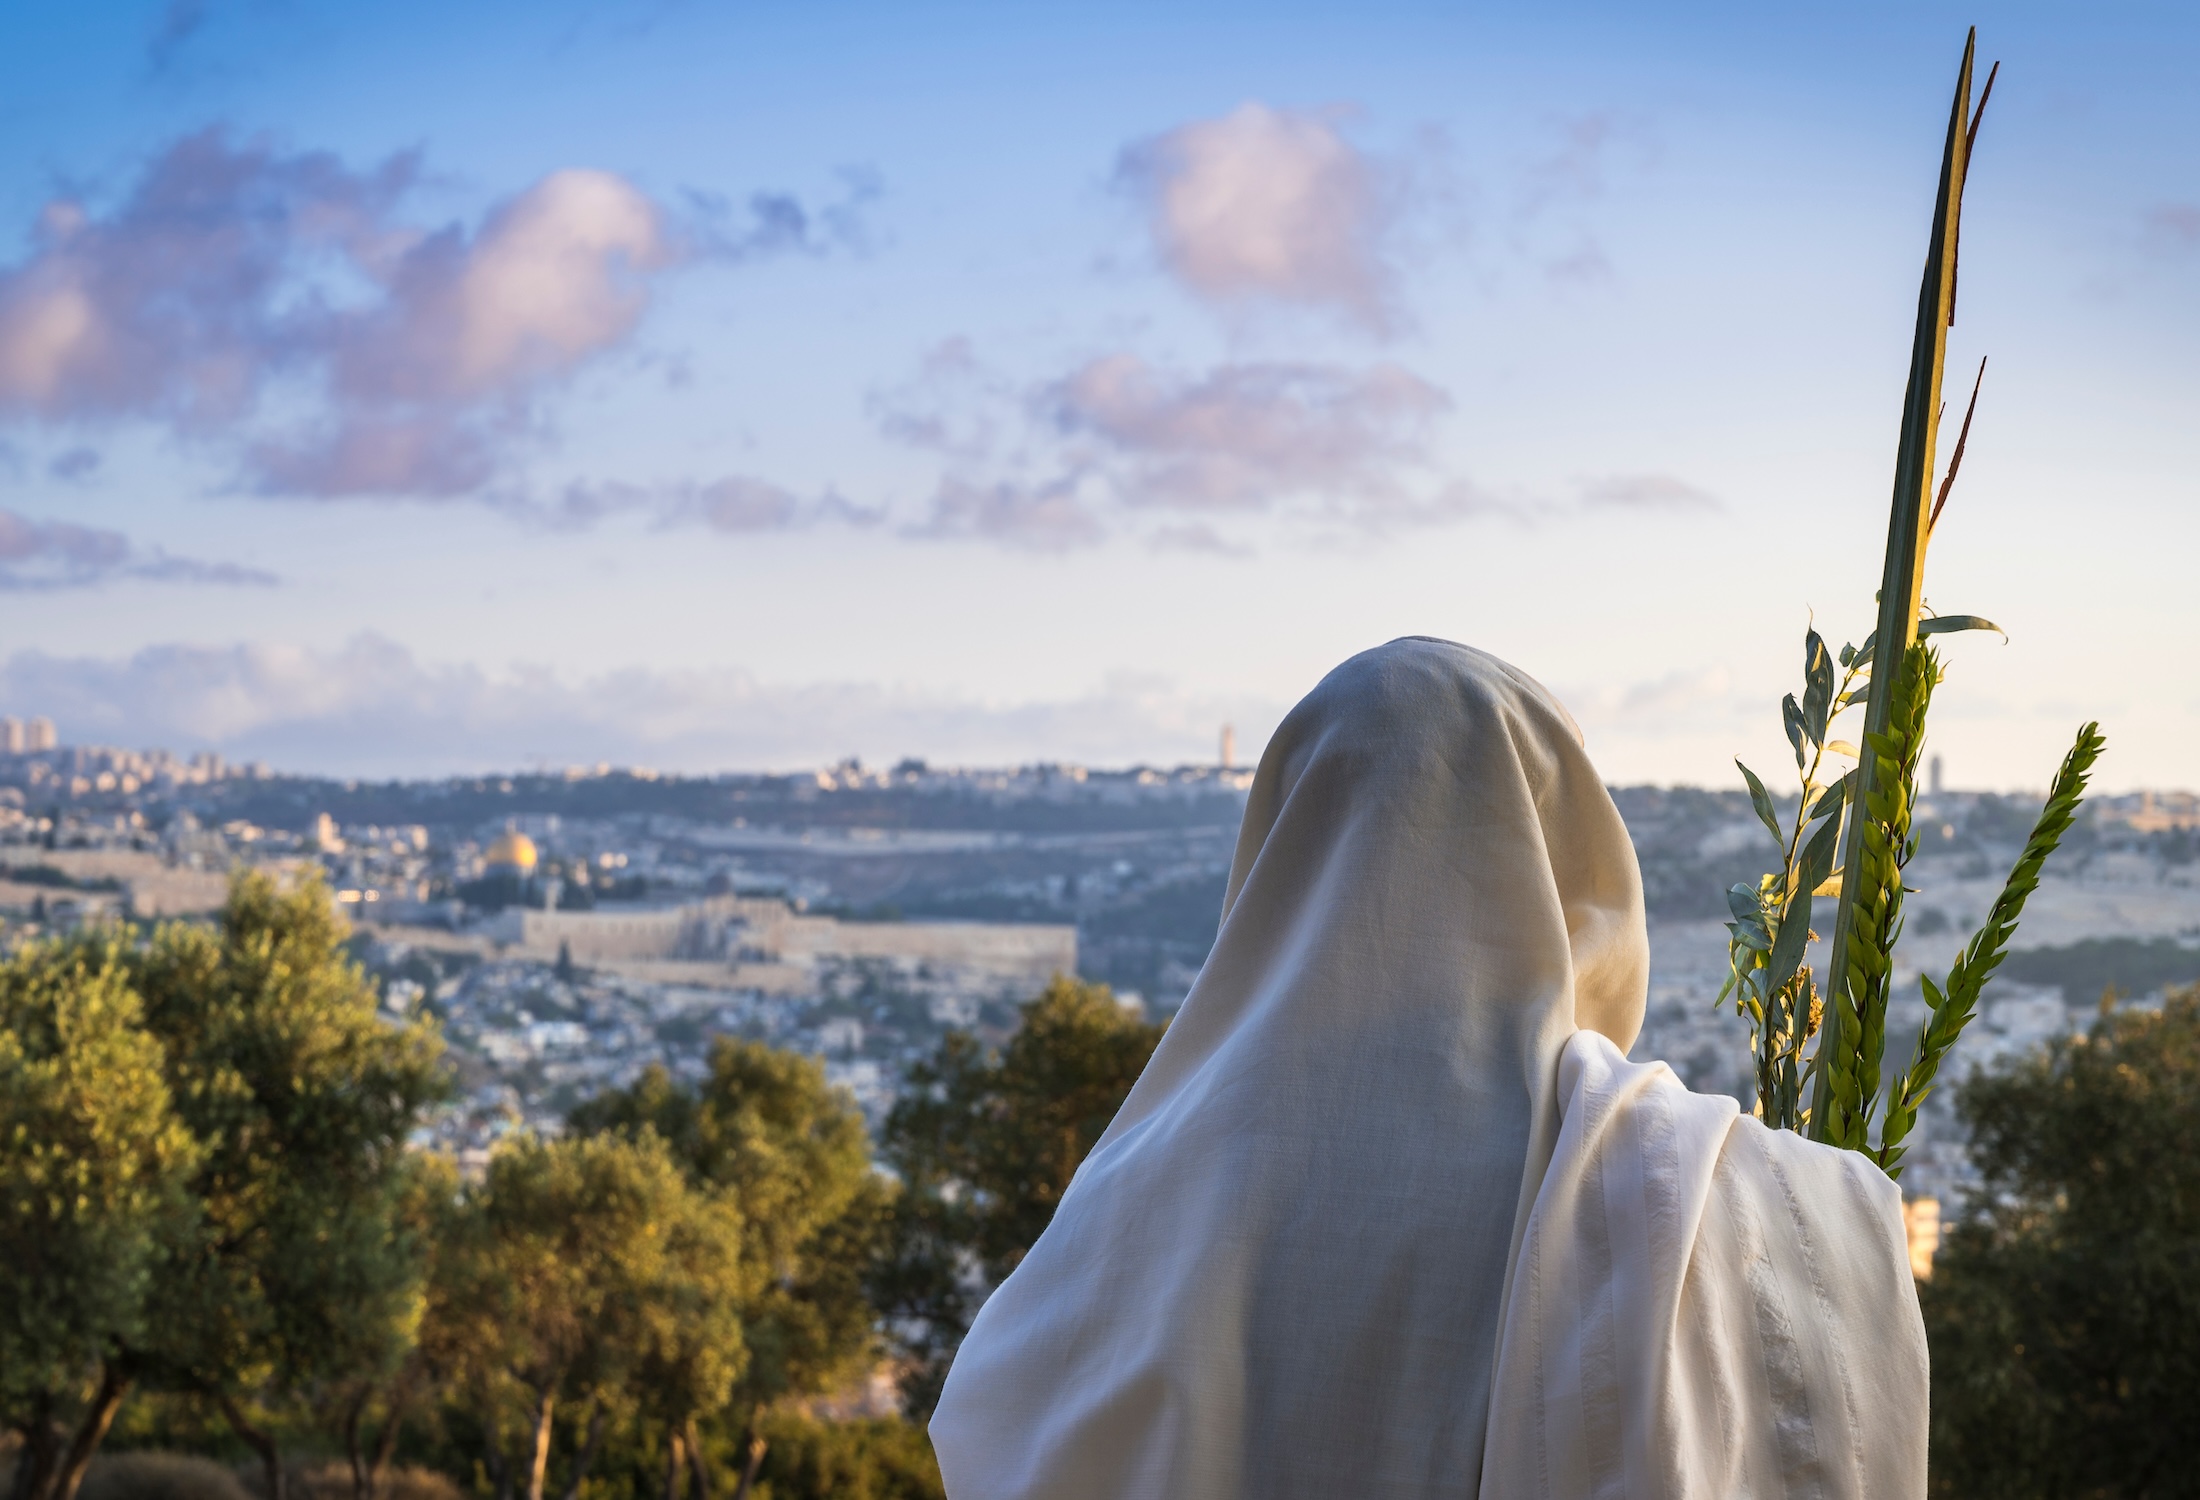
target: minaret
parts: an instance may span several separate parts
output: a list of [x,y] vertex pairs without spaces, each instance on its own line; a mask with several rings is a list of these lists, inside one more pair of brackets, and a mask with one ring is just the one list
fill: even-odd
[[1234,727],[1226,722],[1220,729],[1220,765],[1223,770],[1233,769],[1235,761],[1235,742]]
[[1929,765],[1929,782],[1930,794],[1935,797],[1941,796],[1944,790],[1943,759],[1938,753],[1931,757]]

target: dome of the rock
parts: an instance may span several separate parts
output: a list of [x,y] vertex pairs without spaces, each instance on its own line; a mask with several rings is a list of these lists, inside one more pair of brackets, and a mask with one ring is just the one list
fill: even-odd
[[535,845],[529,837],[515,831],[508,831],[493,842],[485,853],[484,863],[489,872],[508,871],[524,876],[532,874],[538,862],[538,853]]

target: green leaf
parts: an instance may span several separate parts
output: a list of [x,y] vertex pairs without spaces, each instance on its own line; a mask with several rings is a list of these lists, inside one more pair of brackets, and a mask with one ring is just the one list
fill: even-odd
[[1729,927],[1736,942],[1760,952],[1770,950],[1773,939],[1766,924],[1760,899],[1756,891],[1748,885],[1737,883],[1727,893],[1729,907],[1737,921]]
[[1831,872],[1838,850],[1839,819],[1830,817],[1823,820],[1806,847],[1799,863],[1799,884],[1808,892],[1823,882]]
[[1779,933],[1773,944],[1768,961],[1768,990],[1776,991],[1791,980],[1799,967],[1807,947],[1812,899],[1811,893],[1807,889],[1797,893],[1782,920]]
[[1808,736],[1808,727],[1801,708],[1793,694],[1789,694],[1784,697],[1782,705],[1783,718],[1786,734],[1794,750],[1799,770],[1806,765],[1805,741]]
[[1822,639],[1815,629],[1806,631],[1805,654],[1805,691],[1802,701],[1803,716],[1809,737],[1814,744],[1823,742],[1835,687],[1833,664]]
[[1729,908],[1739,923],[1749,926],[1761,926],[1763,917],[1761,904],[1756,890],[1747,884],[1738,882],[1728,888],[1726,894]]
[[1781,830],[1774,804],[1759,777],[1748,767],[1737,759],[1735,763],[1744,776],[1749,789],[1753,807],[1777,844],[1785,846],[1785,836]]
[[1853,788],[1856,773],[1852,770],[1826,788],[1809,810],[1808,819],[1812,820],[1836,814],[1841,810]]
[[1874,657],[1877,638],[1876,634],[1868,636],[1860,647],[1856,648],[1848,665],[1855,666],[1865,666],[1870,664]]
[[2000,635],[2007,641],[2007,633],[1996,624],[1980,616],[1962,614],[1958,615],[1940,615],[1920,620],[1917,633],[1921,637],[1939,634],[1975,631],[1990,631]]

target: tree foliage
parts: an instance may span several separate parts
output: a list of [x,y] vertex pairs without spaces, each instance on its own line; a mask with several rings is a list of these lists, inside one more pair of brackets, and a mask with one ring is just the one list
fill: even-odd
[[2200,1120],[2200,987],[2173,995],[2159,1012],[2131,1010],[2107,1013],[2086,1037],[2065,1040],[1966,1084],[1959,1098],[1983,1180],[1968,1217],[1954,1229],[1921,1293],[1933,1354],[1933,1490],[1949,1496],[2042,1497],[2166,1496],[2192,1494],[2200,1467],[2200,1425],[2191,1418],[2191,1392],[2200,1385]]
[[907,1087],[881,1132],[881,1155],[902,1179],[903,1191],[893,1208],[887,1252],[872,1274],[873,1296],[897,1326],[914,1364],[903,1390],[913,1412],[929,1412],[948,1364],[985,1292],[1009,1274],[1045,1229],[1079,1164],[1107,1127],[1160,1040],[1165,1026],[1147,1023],[1118,1004],[1109,989],[1058,976],[1040,997],[1023,1007],[1022,1025],[1004,1048],[992,1053],[968,1032],[950,1032],[930,1059],[911,1069]]
[[875,1356],[874,1317],[861,1280],[885,1211],[886,1188],[873,1171],[863,1119],[849,1096],[828,1084],[819,1061],[741,1039],[720,1037],[712,1044],[706,1077],[694,1087],[676,1082],[662,1067],[651,1067],[629,1088],[607,1092],[577,1109],[568,1122],[576,1133],[663,1140],[697,1191],[737,1213],[741,1231],[728,1240],[741,1268],[740,1291],[729,1311],[737,1318],[747,1358],[731,1388],[713,1402],[692,1401],[671,1370],[646,1370],[637,1390],[650,1416],[668,1431],[669,1463],[704,1462],[705,1445],[697,1424],[728,1408],[736,1426],[753,1433],[757,1414],[776,1401],[829,1391]]
[[[71,1496],[122,1393],[120,1353],[145,1338],[153,1277],[164,1255],[189,1229],[191,1205],[186,1189],[201,1148],[173,1110],[159,1042],[143,1028],[139,998],[130,986],[120,936],[107,932],[71,942],[29,944],[0,966],[0,1409],[23,1436],[18,1491],[42,1499]],[[54,1423],[79,1405],[74,1440],[61,1452]]]
[[427,1023],[392,1025],[378,1014],[376,992],[342,948],[348,932],[317,879],[282,889],[264,874],[240,874],[215,925],[165,924],[129,956],[147,1027],[161,1042],[177,1111],[203,1150],[189,1187],[198,1208],[193,1233],[177,1245],[159,1273],[160,1317],[131,1360],[142,1375],[213,1399],[261,1456],[271,1495],[280,1500],[281,1468],[273,1437],[251,1408],[279,1409],[327,1383],[394,1368],[409,1345],[419,1312],[425,1252],[399,1216],[408,1182],[404,1147],[424,1105],[444,1088],[439,1039]]
[[[375,992],[341,948],[347,932],[317,880],[282,889],[264,875],[239,876],[215,925],[164,924],[145,938],[125,927],[20,949],[0,970],[0,1180],[7,1187],[10,1293],[0,1333],[10,1344],[0,1381],[40,1471],[29,1487],[66,1496],[129,1389],[142,1384],[194,1393],[219,1405],[239,1435],[259,1451],[274,1495],[283,1477],[267,1414],[299,1411],[350,1383],[380,1379],[402,1361],[418,1321],[426,1244],[400,1211],[417,1170],[404,1149],[422,1108],[442,1087],[438,1039],[426,1025],[392,1026],[378,1015]],[[49,1464],[53,1416],[73,1396],[83,1410],[66,1460]]]
[[756,1361],[739,1395],[758,1403],[822,1388],[841,1376],[867,1344],[869,1318],[856,1285],[845,1276],[848,1236],[862,1237],[880,1199],[862,1118],[851,1099],[828,1084],[817,1060],[750,1041],[721,1037],[712,1044],[706,1079],[693,1090],[674,1083],[662,1069],[653,1067],[630,1089],[600,1096],[574,1113],[572,1129],[661,1132],[694,1181],[737,1204],[747,1229],[740,1248],[756,1286],[743,1315]]
[[[600,1434],[602,1420],[619,1417],[631,1391],[644,1390],[678,1423],[723,1403],[747,1361],[738,1309],[748,1289],[739,1252],[744,1226],[729,1200],[694,1190],[662,1140],[646,1129],[634,1135],[541,1141],[525,1137],[497,1151],[479,1188],[467,1194],[447,1222],[431,1298],[429,1356],[475,1410],[485,1438],[484,1465],[502,1493],[517,1488],[540,1500],[546,1485],[557,1411],[562,1407]],[[578,1482],[593,1452],[586,1440],[569,1479]]]

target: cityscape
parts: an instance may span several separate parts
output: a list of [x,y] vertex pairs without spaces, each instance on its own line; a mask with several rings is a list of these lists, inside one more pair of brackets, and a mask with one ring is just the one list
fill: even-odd
[[[816,1056],[876,1128],[896,1098],[905,1069],[958,1028],[997,1046],[1013,1032],[1018,1008],[1059,972],[1108,984],[1128,1012],[1164,1020],[1180,1005],[1211,944],[1250,770],[1227,762],[1175,767],[867,768],[853,761],[802,773],[685,777],[601,766],[502,776],[374,783],[291,776],[218,757],[59,744],[49,720],[6,721],[0,772],[0,914],[11,940],[96,920],[202,917],[218,909],[238,868],[319,877],[356,932],[353,947],[392,1017],[434,1016],[449,1047],[461,1091],[424,1138],[478,1171],[495,1141],[516,1128],[554,1135],[573,1106],[660,1063],[682,1078],[700,1078],[712,1036],[741,1036]],[[2027,913],[2020,947],[1990,990],[1963,1062],[1970,1069],[2086,1027],[2109,993],[2140,1007],[2200,975],[2200,798],[2183,791],[2096,798]],[[1772,867],[1764,833],[1742,791],[1614,787],[1643,870],[1654,957],[1646,1021],[1633,1056],[1667,1060],[1691,1088],[1752,1100],[1746,1025],[1714,1000],[1727,974],[1724,889]],[[1980,918],[2027,831],[2037,803],[1934,786],[1918,809],[1917,903],[1899,959],[1892,1056],[1924,1020],[1917,973],[1946,967]],[[1931,1096],[1904,1184],[1914,1198],[1954,1197],[1971,1184],[1949,1088]]]

